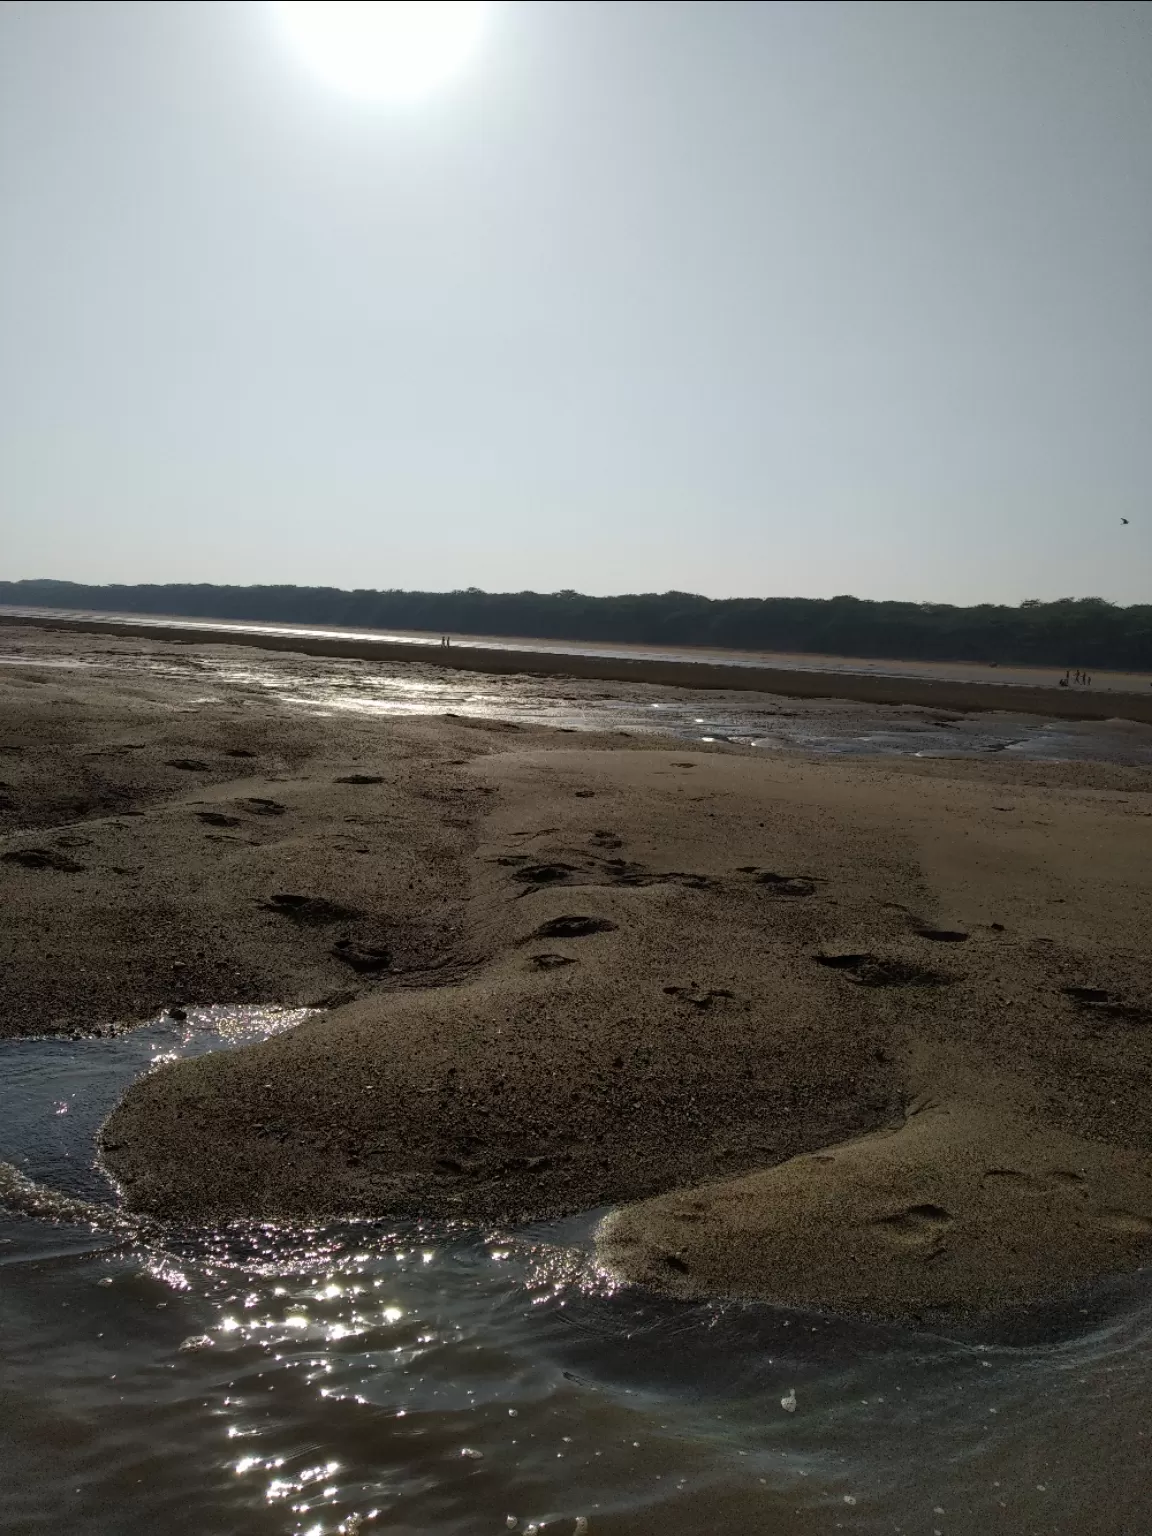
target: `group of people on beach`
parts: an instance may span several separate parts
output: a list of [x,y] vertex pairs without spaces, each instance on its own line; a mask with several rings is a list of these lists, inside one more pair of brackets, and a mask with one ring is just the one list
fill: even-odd
[[1091,686],[1092,680],[1091,675],[1080,669],[1067,669],[1064,675],[1057,684],[1062,687],[1067,687],[1075,685]]
[[449,635],[442,635],[440,638],[440,645],[445,648],[450,647],[451,642]]

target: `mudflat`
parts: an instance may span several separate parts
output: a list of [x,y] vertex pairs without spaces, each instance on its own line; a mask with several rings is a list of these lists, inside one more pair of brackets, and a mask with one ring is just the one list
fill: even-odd
[[901,674],[877,669],[881,664],[861,661],[856,672],[843,665],[847,658],[798,656],[791,667],[786,656],[759,665],[738,653],[715,652],[663,657],[647,652],[605,654],[564,651],[547,642],[526,641],[517,650],[473,640],[446,648],[437,643],[397,642],[361,634],[210,629],[172,619],[29,617],[0,613],[0,627],[36,625],[48,633],[135,637],[161,635],[172,644],[234,646],[298,655],[417,664],[491,675],[525,674],[559,679],[595,679],[632,685],[662,685],[686,689],[745,690],[804,700],[840,699],[881,706],[913,705],[929,709],[1030,713],[1072,720],[1113,720],[1152,723],[1152,695],[1146,687],[1148,679],[1137,674],[1112,674],[1113,682],[1103,689],[1060,688],[1055,668],[1041,684],[1036,669],[1007,669],[974,681],[964,665],[944,663],[935,676],[920,662],[901,663]]
[[306,716],[262,689],[204,687],[187,646],[164,678],[126,680],[100,663],[98,639],[69,637],[86,668],[4,668],[0,889],[5,915],[0,1031],[126,1027],[166,1006],[242,1000],[315,1004],[310,1022],[260,1045],[173,1065],[139,1080],[105,1126],[103,1152],[134,1210],[175,1222],[423,1214],[507,1223],[608,1205],[600,1256],[614,1273],[679,1296],[742,1295],[888,1317],[961,1316],[1060,1295],[1152,1255],[1152,973],[1152,773],[1138,768],[933,760],[811,760],[447,719]]

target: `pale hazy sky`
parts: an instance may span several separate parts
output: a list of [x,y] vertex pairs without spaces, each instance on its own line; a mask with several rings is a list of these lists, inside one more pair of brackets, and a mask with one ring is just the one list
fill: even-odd
[[282,581],[347,586],[836,595],[967,601],[1096,594],[1124,602],[1152,601],[1152,7],[1143,4],[501,3],[467,72],[420,102],[374,104],[336,93],[301,66],[263,3],[34,3],[0,9],[0,574],[94,580]]

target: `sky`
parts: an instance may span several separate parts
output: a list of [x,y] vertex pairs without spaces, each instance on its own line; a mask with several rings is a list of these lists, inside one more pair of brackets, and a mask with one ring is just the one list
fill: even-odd
[[415,100],[368,99],[333,88],[288,41],[276,9],[264,3],[17,3],[0,5],[0,576],[94,581],[289,582],[377,588],[703,592],[712,596],[837,595],[967,603],[1094,595],[1125,603],[1152,601],[1152,6],[1124,4],[627,3],[496,3],[475,52],[458,75]]

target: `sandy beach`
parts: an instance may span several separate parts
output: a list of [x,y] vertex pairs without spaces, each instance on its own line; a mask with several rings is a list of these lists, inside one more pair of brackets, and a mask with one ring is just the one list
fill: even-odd
[[316,1006],[309,1023],[263,1044],[177,1064],[138,1080],[106,1126],[103,1153],[133,1209],[167,1221],[420,1214],[510,1222],[610,1206],[599,1249],[612,1272],[675,1296],[751,1296],[883,1317],[961,1316],[1067,1294],[1096,1276],[1141,1265],[1152,1251],[1152,1119],[1147,1108],[1152,1016],[1152,774],[1145,768],[1007,761],[779,759],[720,744],[708,748],[450,718],[316,718],[254,689],[205,690],[187,645],[146,644],[182,661],[187,675],[123,681],[99,653],[145,642],[7,629],[4,673],[0,881],[6,915],[0,1029],[5,1035],[118,1029],[192,1002],[263,1001]]

